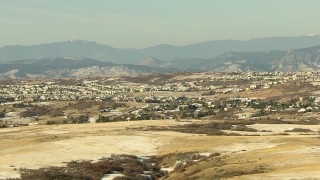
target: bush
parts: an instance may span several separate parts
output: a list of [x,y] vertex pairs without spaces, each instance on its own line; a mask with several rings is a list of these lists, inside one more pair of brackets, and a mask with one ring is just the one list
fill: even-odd
[[77,124],[89,123],[89,116],[81,115],[81,116],[74,118],[72,118],[72,123]]
[[29,109],[21,113],[20,112],[20,116],[25,117],[40,116],[45,115],[50,112],[52,111],[52,109],[46,106],[34,106]]
[[233,129],[236,131],[246,131],[253,132],[257,132],[257,130],[253,128],[250,128],[245,125],[235,125],[237,126]]
[[108,117],[103,116],[99,116],[99,117],[96,121],[97,123],[110,122],[111,122],[110,118]]
[[56,124],[56,122],[52,120],[48,120],[50,121],[46,121],[48,122],[45,124],[50,125]]
[[295,128],[291,130],[286,130],[283,132],[314,132],[310,129],[299,128]]
[[20,108],[31,107],[31,103],[20,103],[16,104],[13,104],[13,108]]

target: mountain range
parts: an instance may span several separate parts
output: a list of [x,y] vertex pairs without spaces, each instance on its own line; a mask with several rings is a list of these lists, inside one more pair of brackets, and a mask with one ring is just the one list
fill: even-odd
[[12,61],[8,62],[0,63],[0,79],[10,79],[33,78],[50,78],[73,77],[81,77],[85,78],[90,77],[107,77],[124,76],[128,76],[161,72],[167,72],[178,71],[175,69],[154,67],[138,65],[126,64],[116,64],[108,62],[104,62],[92,59],[85,58],[71,57],[59,57],[57,58],[31,59]]
[[153,66],[165,68],[176,68],[182,71],[184,70],[191,71],[227,71],[231,72],[244,71],[265,71],[269,72],[278,71],[320,71],[320,46],[313,46],[313,47],[298,49],[292,49],[285,51],[276,50],[264,52],[230,52],[217,56],[213,58],[206,59],[192,58],[184,59],[180,59],[168,62],[169,61],[160,61],[158,59],[156,64],[150,64]]
[[183,46],[161,45],[153,47],[140,49],[121,49],[88,41],[76,40],[29,46],[7,46],[0,48],[0,78],[8,78],[12,79],[16,78],[41,77],[81,77],[104,76],[129,75],[145,73],[164,72],[187,71],[200,71],[204,72],[209,71],[295,71],[320,70],[320,36],[316,35],[314,36],[290,37],[278,37],[262,38],[242,41],[232,40],[227,40],[211,41]]
[[7,46],[0,48],[0,62],[25,59],[31,59],[52,58],[69,56],[72,57],[79,57],[124,64],[138,64],[144,59],[149,56],[166,61],[170,61],[178,59],[198,58],[205,59],[213,58],[224,53],[231,52],[253,52],[258,51],[262,52],[276,50],[282,50],[297,49],[320,45],[320,35],[316,35],[312,36],[290,37],[272,37],[247,40],[220,40],[210,41],[183,46],[163,45],[140,49],[125,49],[115,48],[110,46],[88,41],[74,40],[37,45],[27,46],[22,46],[18,45],[12,46]]

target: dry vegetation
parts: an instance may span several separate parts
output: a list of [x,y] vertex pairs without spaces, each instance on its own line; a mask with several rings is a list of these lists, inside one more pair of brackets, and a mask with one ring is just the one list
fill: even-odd
[[113,155],[107,158],[103,158],[96,162],[88,161],[74,161],[68,162],[66,166],[62,167],[55,167],[35,169],[20,169],[21,177],[20,179],[24,180],[39,179],[58,179],[71,180],[76,179],[91,180],[96,180],[100,179],[105,176],[103,175],[116,173],[124,175],[123,177],[117,177],[116,180],[124,180],[133,179],[148,180],[150,179],[155,180],[166,175],[166,171],[162,171],[158,163],[162,160],[156,157],[149,157],[145,159],[142,159],[136,156],[130,155]]
[[312,83],[308,82],[294,82],[292,83],[287,84],[280,86],[280,88],[281,94],[270,97],[269,99],[274,100],[280,100],[282,101],[293,98],[294,97],[301,97],[312,96],[312,92],[317,91],[319,88],[316,86],[312,85]]
[[173,83],[174,82],[178,82],[178,80],[175,80],[174,77],[181,75],[185,76],[189,75],[186,73],[172,73],[168,74],[153,74],[144,76],[128,77],[124,77],[123,80],[126,81],[135,83],[139,83],[153,85],[163,85],[169,81]]
[[20,113],[20,116],[23,117],[41,116],[45,115],[49,113],[53,112],[52,108],[51,108],[47,106],[34,106],[30,108],[25,111]]
[[[66,166],[60,167],[54,167],[35,169],[28,169],[24,168],[20,169],[21,177],[22,180],[37,179],[63,179],[67,180],[76,179],[100,179],[109,174],[117,174],[122,175],[113,179],[117,180],[130,180],[136,179],[145,180],[168,179],[174,179],[178,177],[181,179],[200,179],[199,174],[204,173],[202,168],[209,165],[211,169],[214,168],[214,174],[210,177],[214,179],[228,178],[246,175],[265,173],[269,171],[268,167],[264,165],[260,165],[256,167],[248,167],[241,169],[235,169],[229,170],[228,165],[229,156],[222,155],[219,153],[212,153],[207,155],[203,155],[197,152],[184,152],[182,153],[172,153],[158,157],[153,156],[144,158],[140,158],[132,155],[112,155],[108,158],[103,158],[96,162],[90,161],[72,161],[67,163]],[[162,167],[168,167],[173,166],[173,170],[169,172],[165,170],[161,170]]]
[[[300,125],[318,125],[320,122],[316,120],[312,121],[287,121],[276,119],[263,119],[261,120],[231,120],[217,121],[206,123],[194,123],[168,127],[162,127],[152,126],[145,128],[140,128],[140,130],[151,131],[173,131],[185,133],[200,134],[204,134],[210,136],[240,136],[244,134],[240,134],[239,132],[257,132],[258,130],[247,126],[249,125],[258,124],[270,124],[295,125],[293,124]],[[293,128],[295,129],[283,131],[286,132],[315,132],[309,129],[299,128]],[[261,130],[260,132],[272,132],[272,130]],[[259,135],[258,133],[254,135]]]
[[[80,178],[94,179],[112,171],[118,171],[128,176],[121,179],[136,179],[137,172],[144,171],[142,175],[150,175],[155,178],[162,176],[166,179],[214,179],[226,178],[281,179],[290,173],[294,177],[302,178],[313,177],[315,173],[319,173],[319,169],[309,167],[319,167],[318,157],[320,142],[317,135],[292,135],[290,131],[288,135],[254,136],[206,136],[199,134],[152,130],[146,131],[140,131],[152,127],[160,127],[185,128],[190,131],[194,128],[206,130],[213,128],[228,129],[232,126],[243,130],[243,125],[249,126],[250,122],[234,126],[227,123],[216,123],[196,125],[188,122],[179,122],[172,120],[120,122],[99,124],[39,126],[20,127],[1,130],[2,137],[0,141],[1,146],[6,148],[0,148],[0,178],[11,177],[17,177],[21,167],[22,179],[32,179],[29,177],[45,177],[43,176],[62,178]],[[116,161],[111,159],[118,156],[111,156],[111,154],[131,154],[135,156],[124,156],[130,159]],[[151,162],[145,161],[141,162],[140,156],[157,156],[157,158],[151,158]],[[304,168],[300,171],[296,171],[295,168]],[[99,161],[88,161],[91,160],[100,159],[106,157]],[[166,175],[167,168],[171,168]],[[64,162],[70,162],[67,166]],[[152,166],[144,166],[151,163]],[[297,157],[292,160],[292,156]],[[130,161],[130,167],[127,166]],[[110,162],[114,162],[111,166]]]

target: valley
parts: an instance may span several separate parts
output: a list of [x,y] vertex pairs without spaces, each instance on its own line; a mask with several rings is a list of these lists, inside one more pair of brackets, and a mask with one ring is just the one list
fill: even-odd
[[[319,171],[318,153],[320,144],[319,137],[320,128],[319,111],[319,79],[317,72],[284,72],[274,73],[252,72],[242,73],[172,73],[131,76],[122,76],[114,78],[83,78],[10,80],[0,80],[1,120],[0,179],[11,178],[47,177],[56,178],[61,177],[98,178],[134,178],[177,179],[288,179],[296,178],[301,179],[316,178]],[[137,169],[135,163],[146,164]],[[123,161],[129,161],[133,166],[127,166]]]

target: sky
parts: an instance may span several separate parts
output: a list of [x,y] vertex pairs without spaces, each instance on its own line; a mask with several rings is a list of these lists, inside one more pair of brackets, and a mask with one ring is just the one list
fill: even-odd
[[0,47],[7,45],[30,45],[71,40],[84,40],[93,41],[119,48],[140,48],[153,46],[161,44],[183,45],[212,40],[220,40],[231,39],[242,40],[273,36],[298,36],[320,34],[320,0],[315,0],[0,0]]

